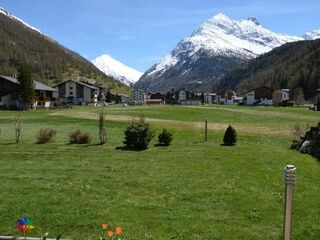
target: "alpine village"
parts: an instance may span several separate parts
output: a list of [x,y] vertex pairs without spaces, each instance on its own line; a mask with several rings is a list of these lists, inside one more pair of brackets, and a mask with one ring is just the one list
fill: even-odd
[[[320,240],[319,188],[320,172],[320,30],[305,29],[305,35],[296,36],[275,32],[265,27],[254,17],[234,19],[222,13],[217,13],[195,29],[189,29],[189,36],[175,42],[175,47],[143,72],[136,70],[105,54],[91,60],[70,49],[5,9],[0,7],[0,189],[0,239],[111,239],[116,240],[221,239],[273,239]],[[69,19],[62,19],[68,24]]]

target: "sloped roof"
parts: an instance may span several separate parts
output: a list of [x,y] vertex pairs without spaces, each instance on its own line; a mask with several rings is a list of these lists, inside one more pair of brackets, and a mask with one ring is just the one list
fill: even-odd
[[35,81],[34,80],[35,86],[35,90],[48,91],[53,91],[51,92],[56,91],[54,92],[59,91],[46,85],[42,83]]
[[63,82],[62,82],[53,86],[54,87],[56,87],[70,81],[75,82],[77,84],[90,88],[96,90],[97,90],[100,88],[87,84],[80,81],[72,80],[68,80]]
[[[47,91],[56,92],[57,90],[46,85],[42,83],[36,81],[32,81],[34,82],[34,89],[36,90],[43,91]],[[15,78],[7,76],[0,75],[0,78],[2,78],[13,83],[18,84],[19,84],[19,81]]]

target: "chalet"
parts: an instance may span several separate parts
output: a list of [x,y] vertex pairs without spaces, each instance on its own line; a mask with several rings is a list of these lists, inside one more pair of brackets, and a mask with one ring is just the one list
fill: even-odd
[[134,89],[133,93],[132,91],[131,101],[130,103],[135,105],[144,104],[146,103],[146,93],[143,91],[139,89]]
[[[21,106],[17,92],[17,88],[19,83],[17,79],[12,77],[0,75],[0,107],[15,108],[20,108]],[[37,81],[34,81],[34,87],[35,93],[33,105],[34,108],[48,108],[53,106],[55,100],[54,97],[57,90]]]
[[77,105],[91,105],[96,106],[98,102],[98,96],[100,96],[101,87],[79,81],[73,80],[68,80],[66,81],[58,84],[53,87],[59,92],[59,96],[63,102],[72,104]]
[[173,93],[173,99],[178,102],[185,101],[188,99],[190,99],[194,98],[194,94],[190,92],[187,90],[181,89],[183,90],[179,90]]
[[194,98],[194,94],[188,91],[189,90],[182,89],[177,91],[172,94],[172,98],[175,102],[180,103],[181,101],[185,101],[189,99],[193,99]]
[[165,104],[166,102],[166,96],[160,93],[151,93],[149,92],[146,97],[146,104]]
[[159,93],[151,93],[150,95],[150,99],[160,99],[164,104],[166,101],[166,95]]
[[203,102],[209,104],[211,104],[216,103],[217,99],[217,97],[216,93],[204,93],[203,96]]
[[227,91],[223,91],[218,94],[218,99],[217,97],[218,103],[223,104],[230,105],[234,104],[234,99],[236,95],[235,92]]
[[251,105],[268,106],[272,106],[273,103],[272,100],[274,90],[271,88],[266,86],[262,86],[262,87],[257,88],[248,92],[246,95],[245,100],[246,98],[246,105]]
[[187,105],[201,105],[201,99],[195,94],[185,89],[182,89],[172,93],[172,102],[176,104]]

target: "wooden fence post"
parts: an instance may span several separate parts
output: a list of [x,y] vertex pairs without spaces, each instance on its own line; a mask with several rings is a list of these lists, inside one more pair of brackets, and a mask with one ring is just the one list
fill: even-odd
[[208,140],[208,130],[207,121],[207,117],[205,120],[205,142],[209,141]]

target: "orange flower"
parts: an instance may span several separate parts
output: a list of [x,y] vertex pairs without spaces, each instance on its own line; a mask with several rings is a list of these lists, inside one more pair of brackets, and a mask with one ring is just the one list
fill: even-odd
[[102,229],[105,230],[107,229],[108,225],[109,224],[103,223],[102,225]]
[[122,235],[122,228],[118,226],[116,228],[116,232],[118,235]]
[[108,231],[108,236],[111,237],[115,236],[114,235],[113,231],[111,230]]

